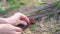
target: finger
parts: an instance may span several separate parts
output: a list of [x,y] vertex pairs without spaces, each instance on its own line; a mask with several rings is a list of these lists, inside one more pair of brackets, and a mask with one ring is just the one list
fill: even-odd
[[21,19],[19,24],[27,25],[27,24],[25,21],[21,21]]
[[18,21],[12,24],[13,25],[15,26],[20,24],[24,25],[28,25],[27,24],[25,21],[19,20]]
[[16,13],[16,14],[20,15],[20,20],[22,20],[28,22],[29,22],[29,18],[25,15],[21,13]]
[[28,23],[30,22],[28,17],[23,14],[22,14],[20,18],[20,20],[24,21]]
[[21,32],[11,31],[12,32],[8,32],[8,34],[21,34]]
[[16,32],[13,34],[21,34],[21,32]]
[[17,32],[22,32],[22,29],[18,27],[16,27],[15,30]]

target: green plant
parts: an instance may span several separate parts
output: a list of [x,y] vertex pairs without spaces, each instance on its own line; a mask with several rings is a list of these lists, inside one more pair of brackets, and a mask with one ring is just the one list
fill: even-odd
[[37,6],[44,4],[44,2],[34,2],[33,4]]
[[7,11],[0,8],[0,14],[6,13]]
[[19,5],[16,1],[12,0],[7,0],[7,2],[13,7],[17,7],[15,6]]
[[30,29],[32,31],[34,31],[36,27],[35,24],[31,24]]
[[55,8],[59,8],[60,6],[60,2],[57,1],[53,3],[53,5]]
[[18,2],[18,4],[23,5],[25,5],[29,3],[27,0],[20,1],[20,0]]
[[0,14],[2,14],[8,12],[10,10],[17,9],[15,8],[20,8],[20,5],[18,3],[13,0],[6,0],[8,3],[9,4],[11,5],[4,10],[1,8],[0,9]]
[[17,9],[15,8],[20,8],[22,4],[23,5],[29,4],[28,3],[28,1],[26,0],[20,1],[22,0],[16,0],[18,1],[12,0],[7,0],[5,1],[9,4],[9,8],[8,6],[4,11],[1,7],[0,11],[0,15],[1,14],[8,12],[10,10]]

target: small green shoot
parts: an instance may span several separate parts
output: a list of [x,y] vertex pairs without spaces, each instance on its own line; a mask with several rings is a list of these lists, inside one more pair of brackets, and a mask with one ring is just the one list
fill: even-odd
[[35,24],[31,24],[30,29],[32,30],[30,31],[34,31],[36,27]]

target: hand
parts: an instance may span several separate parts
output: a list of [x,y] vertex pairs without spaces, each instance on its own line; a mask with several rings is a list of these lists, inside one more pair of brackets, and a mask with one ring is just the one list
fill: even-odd
[[9,24],[0,24],[0,34],[21,34],[22,30],[22,29]]
[[0,18],[0,24],[6,24],[4,23],[9,24],[16,25],[20,24],[27,25],[29,24],[29,18],[23,14],[21,13],[16,13],[12,16],[7,18]]
[[8,18],[7,19],[7,23],[9,23],[15,25],[22,24],[27,25],[28,22],[29,24],[29,18],[23,14],[21,13],[15,13],[14,15]]

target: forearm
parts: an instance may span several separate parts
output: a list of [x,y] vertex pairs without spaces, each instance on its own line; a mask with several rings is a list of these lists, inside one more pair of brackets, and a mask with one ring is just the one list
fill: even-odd
[[0,24],[5,24],[6,23],[6,19],[4,18],[0,18]]

